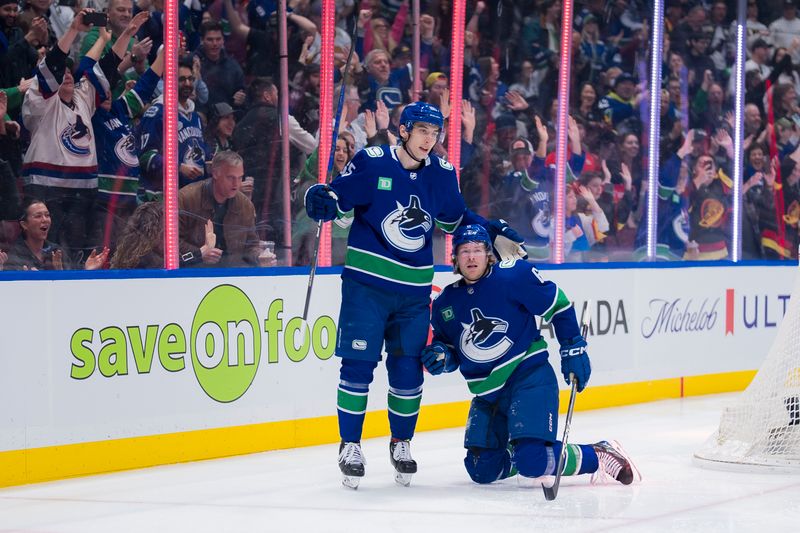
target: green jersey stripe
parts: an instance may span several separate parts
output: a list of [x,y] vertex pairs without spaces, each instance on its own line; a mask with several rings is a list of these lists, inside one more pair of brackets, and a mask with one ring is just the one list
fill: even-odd
[[431,285],[434,274],[433,265],[418,267],[408,266],[384,257],[349,246],[346,255],[345,267],[391,281],[402,284],[420,286]]
[[547,343],[543,338],[539,338],[530,345],[526,351],[513,357],[506,362],[494,368],[488,376],[484,378],[477,378],[468,380],[468,387],[471,392],[476,395],[485,395],[495,391],[503,386],[520,363],[533,355],[547,349]]
[[549,323],[553,316],[563,311],[569,307],[571,303],[563,291],[559,288],[557,288],[557,293],[550,308],[541,315],[544,321]]

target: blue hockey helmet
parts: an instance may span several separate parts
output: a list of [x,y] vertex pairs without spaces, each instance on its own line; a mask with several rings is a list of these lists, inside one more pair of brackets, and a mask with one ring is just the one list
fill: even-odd
[[444,118],[439,108],[431,104],[420,102],[415,102],[406,106],[401,113],[400,124],[404,125],[409,132],[412,128],[414,123],[420,122],[432,124],[441,130],[443,128]]
[[482,243],[486,245],[487,250],[491,250],[492,246],[491,239],[487,230],[481,224],[472,224],[458,227],[453,236],[452,245],[452,252],[455,257],[458,247],[463,244],[470,242]]

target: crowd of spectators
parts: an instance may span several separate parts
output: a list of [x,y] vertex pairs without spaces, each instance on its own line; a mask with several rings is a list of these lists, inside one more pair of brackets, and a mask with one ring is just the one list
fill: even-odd
[[[158,267],[163,256],[163,217],[156,214],[163,192],[162,0],[0,0],[0,169],[0,267],[20,269]],[[665,10],[660,119],[660,136],[649,140],[651,3],[643,0],[579,0],[574,3],[569,108],[564,241],[567,261],[641,260],[646,241],[647,147],[656,142],[660,153],[657,232],[659,259],[712,260],[732,257],[735,1],[667,0]],[[450,116],[451,46],[465,48],[460,140],[441,136],[435,152],[443,157],[454,147],[461,152],[461,188],[468,206],[484,216],[505,219],[524,236],[531,259],[552,260],[555,164],[562,5],[560,0],[478,0],[468,2],[464,43],[451,41],[451,1],[420,0],[420,92],[415,95],[411,59],[413,17],[409,0],[336,0],[334,105],[344,92],[339,141],[334,148],[334,175],[364,146],[397,142],[397,121],[403,106],[417,98],[440,106],[446,119]],[[189,0],[180,3],[179,156],[181,267],[309,264],[316,227],[302,210],[303,192],[317,179],[320,103],[321,2],[310,0],[288,0],[289,123],[281,127],[277,9],[275,0]],[[800,25],[795,0],[748,0],[741,256],[746,259],[796,258],[800,217]],[[334,227],[333,264],[342,262],[347,216]],[[290,137],[290,191],[283,190],[281,137]],[[83,12],[107,11],[107,28],[84,23]],[[285,195],[291,195],[291,214],[284,213]],[[292,246],[283,240],[291,228]]]

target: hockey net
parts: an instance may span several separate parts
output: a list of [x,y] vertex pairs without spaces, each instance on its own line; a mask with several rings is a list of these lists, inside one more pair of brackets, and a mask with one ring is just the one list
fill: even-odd
[[800,471],[800,276],[798,276],[790,298],[787,312],[780,325],[774,342],[762,366],[747,389],[722,413],[719,428],[694,455],[697,463],[703,466],[729,468],[748,468],[755,470]]

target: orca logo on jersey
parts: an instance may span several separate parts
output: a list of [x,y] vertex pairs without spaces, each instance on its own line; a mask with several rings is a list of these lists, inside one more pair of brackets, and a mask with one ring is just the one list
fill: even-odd
[[540,208],[536,213],[531,222],[531,227],[538,236],[549,238],[551,222],[551,216],[549,202],[543,202]]
[[184,154],[183,163],[198,166],[204,169],[205,152],[196,139],[192,139],[189,144]]
[[471,361],[482,363],[497,360],[507,353],[513,345],[512,341],[504,334],[496,343],[486,346],[494,334],[507,332],[508,323],[502,319],[484,316],[479,308],[471,308],[472,323],[468,324],[462,323],[463,330],[459,340],[461,352]]
[[115,156],[128,167],[138,167],[139,163],[135,151],[135,140],[133,135],[126,135],[118,140],[114,148]]
[[92,137],[88,126],[84,124],[82,119],[78,114],[75,124],[70,123],[61,131],[60,138],[62,145],[71,153],[80,156],[86,156],[90,154],[90,146],[92,142]]
[[383,220],[381,224],[382,233],[388,242],[397,249],[408,252],[414,252],[423,248],[426,240],[425,235],[432,227],[432,217],[422,208],[418,196],[411,195],[408,206],[404,206],[396,200],[397,209],[389,213]]

